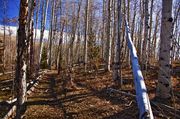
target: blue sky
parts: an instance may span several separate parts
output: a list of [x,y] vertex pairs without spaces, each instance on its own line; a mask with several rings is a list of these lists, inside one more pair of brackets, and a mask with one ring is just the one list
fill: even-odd
[[21,0],[0,0],[0,20],[2,24],[2,19],[4,15],[3,13],[4,9],[3,11],[4,7],[4,3],[6,3],[7,7],[6,12],[8,18],[11,18],[18,17],[19,11],[19,1]]

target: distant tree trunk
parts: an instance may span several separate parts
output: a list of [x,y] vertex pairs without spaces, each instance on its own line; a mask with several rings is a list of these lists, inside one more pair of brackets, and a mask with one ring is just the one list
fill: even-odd
[[85,22],[85,32],[84,45],[84,63],[85,73],[87,70],[87,51],[88,47],[87,49],[88,43],[88,37],[89,29],[88,31],[89,27],[89,24],[88,26],[89,23],[88,24],[89,13],[89,0],[86,0],[86,9]]
[[156,50],[157,46],[156,48],[157,42],[157,35],[159,23],[159,18],[160,10],[157,12],[155,26],[153,36],[152,43],[153,41],[153,50],[154,48],[153,53],[153,59],[156,60]]
[[149,16],[148,9],[148,0],[145,0],[144,3],[145,18],[144,21],[145,26],[144,27],[144,37],[142,51],[143,52],[142,55],[142,69],[145,70],[146,70],[147,62],[147,53],[148,55],[147,46],[147,41],[149,40],[148,37],[148,26],[149,28],[148,23]]
[[70,54],[71,54],[70,60],[72,62],[70,62],[72,67],[74,60],[73,61],[74,56],[73,52],[74,46],[74,42],[76,37],[76,33],[79,20],[80,13],[82,0],[80,1],[79,1],[77,13],[77,18],[75,20],[74,26],[72,23],[73,28],[72,29],[72,34],[73,32],[70,44],[70,48],[69,46],[70,50]]
[[[130,22],[130,0],[128,0],[127,3],[127,18],[129,24]],[[127,58],[126,56],[127,65],[130,66],[130,53],[126,44],[127,50]],[[132,39],[133,39],[133,38],[132,37]],[[127,41],[127,40],[126,39],[126,41]]]
[[16,115],[16,119],[20,119],[21,115],[21,111],[23,107],[22,107],[26,99],[26,83],[27,59],[27,49],[28,51],[27,42],[26,31],[26,27],[28,12],[28,0],[21,0],[20,3],[19,21],[18,37],[17,42],[17,49],[16,66],[16,71],[15,75],[17,94],[17,106]]
[[115,81],[119,81],[120,79],[120,84],[122,87],[122,80],[120,78],[120,64],[121,66],[120,61],[120,43],[121,39],[120,41],[121,37],[120,31],[121,29],[121,24],[122,20],[121,11],[121,0],[118,0],[117,5],[118,18],[117,21],[117,28],[116,26],[117,30],[117,35],[115,43],[115,52],[114,63],[114,67],[113,78]]
[[[39,12],[41,0],[38,0],[37,5],[36,16],[35,25],[36,23],[35,29],[35,33],[34,38],[36,41],[37,36],[38,24]],[[35,44],[34,43],[34,45],[35,45]]]
[[139,26],[138,37],[138,48],[137,53],[141,63],[142,63],[142,36],[143,26],[144,14],[143,9],[144,5],[142,0],[140,0],[140,10],[139,8],[140,12],[140,17],[141,17],[139,22]]
[[106,71],[110,71],[111,66],[110,68],[111,61],[111,50],[110,52],[111,46],[110,31],[111,17],[111,8],[110,10],[111,4],[111,0],[108,0],[108,5],[107,3],[108,7],[108,11],[107,20],[107,26],[106,24],[107,30],[106,28],[107,32],[106,30],[107,38],[106,36],[107,40],[106,38],[106,45],[105,58],[106,66],[105,64],[105,69]]
[[[56,2],[54,10],[54,16],[55,14],[54,19],[54,23],[53,27],[54,25],[53,31],[52,42],[56,42],[55,41],[57,38],[57,28],[58,14],[58,10],[59,4],[60,3]],[[58,55],[57,56],[55,52],[55,58],[54,62],[55,64],[55,68],[56,70],[58,66],[57,65],[57,60],[55,59],[58,59],[58,56],[57,58]],[[56,46],[55,48],[53,47],[52,51],[53,53],[51,54],[54,54],[53,50],[57,51],[56,50]]]
[[81,52],[80,54],[81,47],[81,43],[80,45],[81,41],[81,37],[79,29],[78,30],[78,34],[77,41],[75,49],[75,57],[77,62],[79,63],[80,61],[80,56]]
[[[38,61],[38,71],[40,69],[40,65],[42,56],[43,42],[44,32],[46,24],[46,20],[48,7],[49,0],[46,0],[44,4],[44,0],[42,4],[43,4],[42,10],[41,23],[41,25],[40,38],[39,49],[39,53],[38,56],[39,54]],[[45,8],[44,6],[45,4]]]
[[61,65],[62,61],[61,63],[62,59],[62,46],[63,38],[63,34],[65,22],[65,20],[62,24],[62,28],[60,34],[59,44],[58,49],[58,74],[60,74],[60,71],[62,67]]
[[1,58],[0,61],[0,69],[3,74],[4,74],[5,66],[5,59],[6,55],[5,54],[6,50],[5,46],[6,38],[6,30],[7,16],[7,1],[3,1],[3,21],[2,19],[3,27],[3,41],[0,43],[2,43],[1,47],[1,51],[0,52],[3,52],[1,53],[2,55],[0,57]]
[[136,18],[137,6],[137,0],[135,0],[134,3],[133,12],[134,10],[133,16],[132,25],[131,26],[132,28],[131,33],[132,31],[131,35],[132,41],[134,39],[134,35],[135,23]]
[[177,36],[180,35],[179,30],[178,26],[179,28],[180,19],[180,1],[177,1],[173,4],[177,4],[174,6],[174,12],[173,10],[174,17],[173,26],[172,24],[173,36],[173,41],[172,45],[175,45],[175,47],[172,51],[171,53],[171,57],[174,58],[170,61],[172,62],[172,60],[178,60],[178,56],[180,55],[179,51],[180,47],[180,38]]
[[147,63],[150,64],[151,63],[152,49],[152,37],[151,36],[152,32],[152,28],[153,14],[153,8],[154,0],[151,0],[150,14],[150,24],[149,29],[150,27],[149,31],[149,35],[148,38],[149,36],[148,45],[148,55],[147,59],[148,59]]
[[29,52],[29,60],[30,60],[28,64],[29,69],[28,76],[31,77],[32,75],[31,76],[33,69],[33,65],[34,67],[33,62],[34,64],[33,57],[33,49],[34,51],[33,46],[33,38],[34,24],[33,18],[34,12],[35,2],[36,1],[33,0],[29,1],[29,5],[28,18],[28,23],[27,28],[28,26],[28,31],[27,38],[29,42],[30,40],[30,45],[28,46],[30,51]]
[[101,42],[102,52],[102,59],[105,60],[105,52],[104,54],[105,48],[105,41],[106,35],[105,31],[106,27],[105,28],[105,23],[106,19],[105,21],[106,17],[106,0],[103,0],[103,18],[101,19],[103,19],[102,23],[103,21],[102,26],[102,38]]
[[171,84],[170,66],[170,56],[172,32],[172,24],[173,20],[172,15],[172,6],[173,0],[163,0],[162,3],[162,14],[161,23],[160,44],[159,64],[160,68],[159,66],[158,81],[156,93],[156,96],[162,98],[166,99],[171,98],[172,85]]
[[52,3],[51,16],[51,27],[49,41],[49,49],[48,62],[48,68],[51,69],[51,65],[52,61],[51,58],[52,60],[52,44],[53,34],[53,30],[54,26],[53,28],[54,24],[54,22],[55,14],[54,16],[55,11],[55,7],[56,3],[55,5],[55,0],[53,0]]

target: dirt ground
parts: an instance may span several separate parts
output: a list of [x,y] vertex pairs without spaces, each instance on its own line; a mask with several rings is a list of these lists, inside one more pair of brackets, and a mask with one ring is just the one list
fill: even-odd
[[[96,76],[92,73],[84,74],[80,69],[76,69],[74,74],[73,87],[66,89],[63,88],[63,78],[62,80],[64,74],[58,75],[56,71],[51,71],[46,74],[40,82],[31,96],[28,97],[28,101],[26,103],[26,109],[23,116],[24,119],[117,119],[134,119],[138,118],[138,110],[135,98],[130,96],[128,96],[118,93],[109,92],[108,89],[112,88],[116,89],[120,89],[114,82],[112,79],[112,73],[105,73],[102,71],[98,71],[98,75]],[[180,118],[180,99],[179,94],[180,86],[178,77],[174,78],[173,77],[174,97],[172,102],[166,102],[164,107],[158,100],[154,101],[155,92],[155,88],[157,80],[157,72],[153,69],[154,74],[150,71],[146,73],[146,77],[145,79],[148,90],[149,95],[151,100],[153,100],[152,108],[155,119],[176,119]],[[135,94],[133,82],[132,73],[130,69],[124,69],[122,75],[123,82],[124,84],[121,90],[134,94]],[[174,106],[177,109],[174,112]],[[170,107],[165,107],[168,105]]]
[[[114,89],[123,91],[129,94],[135,94],[132,72],[130,68],[124,67],[122,73],[123,85],[121,88],[113,81],[112,76],[112,72],[106,73],[100,69],[95,73],[94,71],[90,71],[85,74],[81,66],[77,66],[74,70],[74,73],[70,76],[73,77],[73,83],[65,83],[68,79],[66,72],[62,72],[59,76],[56,70],[52,70],[47,72],[39,82],[39,85],[36,86],[34,91],[29,95],[25,104],[25,109],[23,113],[23,118],[26,119],[117,119],[138,119],[138,110],[136,101],[135,97],[131,96],[123,95],[125,94],[110,91],[110,89]],[[180,76],[175,76],[172,78],[173,92],[173,97],[171,101],[167,101],[159,100],[155,99],[155,94],[157,79],[157,73],[158,69],[155,67],[151,67],[148,71],[143,73],[151,102],[153,113],[156,119],[180,119]],[[12,95],[12,77],[9,73],[5,75],[1,76],[0,85],[1,92],[0,95],[0,118],[3,118],[4,116],[12,106],[4,101],[11,99]]]

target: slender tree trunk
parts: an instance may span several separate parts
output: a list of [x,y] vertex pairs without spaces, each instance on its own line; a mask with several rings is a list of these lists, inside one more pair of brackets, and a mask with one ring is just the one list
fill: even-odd
[[133,17],[132,26],[131,24],[132,28],[131,33],[132,31],[131,35],[132,41],[134,38],[134,33],[135,25],[136,15],[137,5],[137,1],[135,0],[134,3],[134,7],[133,12],[134,10]]
[[[141,64],[142,62],[142,36],[143,26],[144,16],[143,7],[144,5],[142,0],[140,0],[140,14],[141,18],[139,23],[139,27],[138,38],[138,56],[140,60]],[[145,51],[144,50],[144,52],[145,52]]]
[[156,50],[157,46],[156,48],[157,40],[157,35],[159,23],[159,18],[160,10],[159,10],[156,16],[156,20],[155,25],[153,37],[152,42],[153,40],[153,50],[154,48],[153,53],[153,59],[156,60]]
[[26,31],[26,27],[28,12],[28,0],[21,0],[20,3],[19,21],[18,37],[17,42],[17,49],[16,66],[16,71],[15,75],[17,94],[17,106],[16,115],[16,119],[20,119],[21,115],[21,110],[23,109],[23,105],[26,99],[26,83],[27,59],[27,49],[28,51],[27,42]]
[[53,0],[52,3],[51,16],[51,28],[50,32],[49,45],[49,49],[48,62],[48,68],[51,69],[52,55],[52,46],[53,32],[53,27],[54,29],[53,25],[54,27],[54,21],[55,17],[54,13],[55,11],[55,7],[56,3],[55,5],[55,0]]
[[111,66],[110,68],[111,60],[111,50],[110,52],[111,46],[110,35],[110,31],[111,17],[111,9],[110,8],[111,4],[111,0],[108,0],[108,12],[107,23],[106,27],[107,27],[106,31],[107,29],[106,33],[107,35],[106,39],[107,37],[106,42],[106,47],[105,56],[106,60],[105,58],[106,63],[105,68],[106,71],[110,71]]
[[58,51],[58,74],[60,74],[60,71],[62,67],[61,65],[62,61],[61,63],[62,59],[62,46],[63,38],[63,34],[65,22],[65,20],[62,24],[62,29],[61,30],[59,42]]
[[158,81],[156,93],[156,96],[162,98],[166,99],[171,97],[172,86],[171,83],[170,66],[170,56],[172,32],[172,24],[173,20],[172,15],[172,5],[173,1],[171,0],[163,0],[162,3],[162,14],[161,23],[160,44],[159,64],[160,68],[159,66]]
[[106,19],[105,21],[106,15],[106,0],[103,0],[103,16],[102,20],[103,18],[102,29],[102,39],[101,43],[102,47],[102,57],[104,61],[105,59],[105,52],[104,54],[105,48],[105,43],[106,35],[105,30],[106,32],[105,28],[106,30],[105,23]]
[[[38,23],[39,13],[41,0],[38,0],[37,5],[36,15],[36,19],[35,24],[36,24],[35,29],[35,33],[34,37],[35,41],[37,37]],[[34,43],[34,45],[35,45],[35,44]]]
[[[46,24],[46,20],[48,7],[49,0],[46,0],[44,5],[44,0],[42,4],[43,4],[42,11],[43,9],[43,12],[41,18],[41,24],[40,39],[39,50],[38,65],[38,71],[40,69],[40,65],[42,56],[43,42],[44,32]],[[45,4],[45,8],[44,6]]]
[[122,79],[120,77],[120,64],[121,66],[120,61],[120,43],[121,39],[120,41],[121,37],[120,31],[121,29],[121,24],[122,20],[121,11],[121,0],[118,0],[117,5],[118,16],[117,23],[117,28],[116,26],[117,30],[117,35],[115,43],[115,52],[114,63],[114,67],[113,78],[114,80],[119,82],[120,80],[120,84],[122,87]]
[[70,48],[69,46],[70,50],[71,58],[70,57],[71,61],[70,59],[71,63],[71,67],[73,65],[74,59],[73,61],[74,56],[73,52],[74,46],[75,45],[73,45],[76,37],[76,33],[79,20],[80,13],[82,0],[81,0],[78,5],[77,18],[75,20],[75,25],[74,23],[72,30],[73,30],[72,34],[73,32],[71,41],[70,46]]
[[145,18],[144,21],[145,26],[144,27],[144,37],[142,51],[143,52],[142,55],[142,69],[145,70],[146,70],[147,62],[147,53],[148,55],[147,46],[147,41],[149,40],[148,37],[148,26],[149,28],[148,23],[149,16],[148,9],[148,0],[145,0],[144,3]]
[[33,18],[34,12],[35,2],[36,1],[33,0],[29,1],[29,10],[28,15],[29,13],[28,18],[28,23],[27,28],[28,26],[28,31],[27,38],[28,36],[28,41],[30,41],[30,45],[28,46],[30,51],[29,52],[29,60],[28,67],[29,71],[28,76],[31,77],[32,75],[31,76],[33,69],[33,65],[34,67],[33,62],[34,64],[33,57],[33,49],[34,51],[33,46],[33,38],[34,24]]
[[151,0],[150,14],[150,25],[149,29],[150,27],[149,32],[149,34],[148,38],[149,36],[148,45],[148,54],[147,61],[148,59],[147,63],[150,64],[151,63],[152,49],[152,36],[151,38],[152,31],[152,27],[153,13],[153,8],[154,0]]
[[88,47],[87,49],[88,43],[88,37],[89,29],[88,31],[89,27],[89,24],[88,26],[89,23],[88,24],[89,13],[89,0],[86,0],[86,10],[85,23],[85,32],[84,45],[84,63],[85,73],[87,70],[87,51]]

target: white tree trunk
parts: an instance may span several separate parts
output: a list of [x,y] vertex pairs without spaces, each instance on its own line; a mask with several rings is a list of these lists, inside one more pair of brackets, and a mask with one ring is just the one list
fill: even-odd
[[49,69],[51,69],[51,65],[52,61],[51,62],[52,58],[51,60],[52,56],[52,44],[53,40],[52,42],[54,35],[53,37],[53,32],[56,32],[52,30],[54,30],[55,16],[55,9],[56,3],[55,2],[57,1],[53,0],[52,0],[52,4],[51,13],[51,28],[50,32],[49,36],[50,34],[49,41],[49,47],[48,51],[49,49],[48,61],[48,65]]
[[162,14],[161,23],[160,44],[159,64],[160,68],[159,66],[158,80],[156,96],[161,98],[165,98],[166,99],[171,97],[171,90],[172,88],[171,83],[170,66],[170,52],[171,48],[172,32],[172,20],[173,22],[172,15],[172,0],[163,0],[162,3]]
[[111,4],[111,0],[108,0],[108,5],[107,3],[108,7],[108,16],[107,20],[108,18],[107,23],[107,27],[106,25],[107,29],[107,32],[106,30],[107,35],[106,44],[105,59],[106,63],[105,69],[106,71],[110,71],[111,57],[111,46],[110,33],[111,19],[111,7],[110,9]]
[[38,67],[38,71],[40,69],[40,65],[42,56],[43,42],[44,32],[46,24],[47,13],[49,0],[46,0],[45,8],[44,5],[44,1],[43,4],[43,9],[42,7],[43,11],[42,16],[41,21],[42,19],[41,24],[41,28],[40,39],[39,50],[39,54]]

